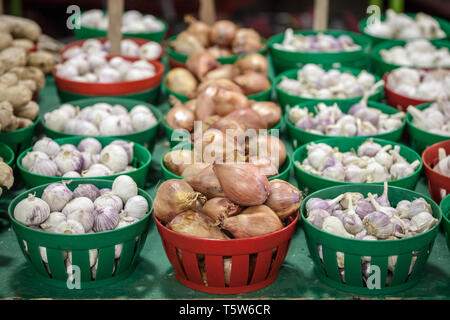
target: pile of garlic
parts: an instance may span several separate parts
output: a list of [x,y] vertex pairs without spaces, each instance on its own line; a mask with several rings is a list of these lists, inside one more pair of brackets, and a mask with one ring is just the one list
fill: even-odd
[[450,56],[449,49],[445,47],[439,48],[435,47],[432,43],[424,39],[419,39],[408,42],[403,46],[395,46],[389,49],[383,49],[379,51],[380,56],[385,62],[401,66],[427,68],[450,67]]
[[287,51],[296,52],[329,52],[352,51],[358,50],[361,48],[359,45],[355,44],[352,38],[346,35],[341,35],[337,37],[319,32],[315,35],[309,35],[305,36],[301,34],[294,34],[294,31],[290,28],[285,30],[283,42],[279,43],[275,43],[274,48]]
[[[71,190],[63,183],[53,183],[45,188],[40,198],[30,194],[18,203],[14,209],[14,218],[23,225],[43,232],[59,234],[70,234],[74,235],[103,232],[123,228],[135,223],[144,218],[148,213],[150,208],[146,198],[138,194],[138,188],[133,179],[128,176],[123,175],[116,178],[113,183],[111,189],[107,188],[100,189],[92,184],[79,184],[75,189]],[[95,278],[98,262],[98,249],[89,249],[89,256],[92,278]],[[62,252],[69,277],[71,277],[72,253],[69,249]],[[48,272],[52,273],[48,268],[47,251],[46,247],[39,247],[41,257]],[[122,253],[122,244],[115,244],[115,259],[116,265]],[[27,242],[23,239],[25,250],[28,254]]]
[[375,135],[393,131],[401,127],[404,121],[405,113],[399,112],[391,115],[383,113],[381,110],[367,106],[367,100],[364,98],[349,109],[348,114],[344,114],[335,102],[332,106],[328,106],[324,103],[318,103],[315,107],[315,113],[309,112],[307,107],[295,106],[289,110],[288,118],[290,122],[300,129],[314,134],[330,136],[343,136],[347,137],[354,136],[364,136]]
[[[137,57],[148,60],[154,60],[159,58],[162,52],[162,48],[160,44],[154,41],[150,41],[142,45],[141,46],[131,39],[123,39],[120,41],[121,55],[129,57]],[[92,54],[99,55],[109,54],[110,44],[109,40],[102,42],[96,39],[88,39],[79,46],[73,46],[66,50],[62,55],[62,59],[68,59],[80,56],[86,57]]]
[[68,59],[62,63],[56,65],[56,74],[60,77],[74,81],[94,83],[110,83],[126,81],[133,81],[153,77],[156,73],[156,69],[153,64],[145,60],[139,60],[132,62],[125,59],[119,56],[116,56],[108,60],[106,57],[107,53],[102,51],[96,51],[86,55],[82,54]]
[[433,167],[434,170],[450,178],[450,153],[446,155],[446,151],[443,147],[438,149],[438,154],[439,160],[437,164]]
[[357,183],[381,182],[400,179],[407,177],[413,174],[420,165],[420,161],[416,160],[410,164],[400,153],[401,147],[397,144],[393,149],[391,145],[382,146],[369,138],[355,150],[340,152],[338,147],[333,148],[325,143],[311,143],[307,146],[308,154],[302,163],[296,160],[296,165],[301,169],[311,174],[330,180]]
[[336,69],[332,69],[326,71],[316,64],[306,64],[298,71],[296,79],[283,78],[278,85],[278,88],[292,95],[300,96],[305,98],[328,99],[344,99],[364,96],[367,91],[374,91],[375,82],[375,77],[363,69],[356,77],[349,72],[342,72]]
[[117,136],[129,134],[146,130],[156,125],[158,120],[149,108],[143,105],[136,105],[129,111],[123,106],[118,104],[114,105],[107,103],[96,103],[91,106],[87,106],[81,109],[70,104],[62,104],[59,108],[44,114],[44,121],[46,126],[51,129],[59,132],[63,132],[74,135],[95,136]]
[[[122,25],[121,29],[122,33],[145,33],[156,32],[160,31],[164,29],[164,24],[152,15],[146,14],[144,15],[138,11],[134,10],[124,11],[122,18]],[[94,28],[102,30],[108,30],[108,15],[104,15],[102,11],[98,9],[93,9],[87,11],[81,15],[81,24],[82,26]]]
[[423,38],[427,39],[444,38],[446,35],[439,25],[438,21],[431,16],[421,12],[418,12],[414,19],[403,13],[396,13],[393,9],[388,9],[386,12],[386,19],[383,21],[377,21],[376,23],[368,24],[364,31],[371,35],[384,38],[397,39],[412,39]]
[[[367,199],[361,193],[353,192],[344,193],[333,199],[312,198],[306,203],[307,219],[312,225],[326,232],[342,237],[367,241],[403,239],[424,233],[435,225],[439,219],[433,218],[431,207],[423,198],[418,198],[412,201],[402,200],[393,208],[388,198],[388,188],[386,182],[383,194],[379,197],[375,194],[369,193]],[[370,270],[371,256],[361,256],[362,275],[365,282],[369,278]],[[390,282],[397,262],[397,254],[388,257],[388,270],[387,285]],[[343,252],[338,251],[336,257],[342,280],[345,284],[345,277],[344,268],[345,264]],[[413,270],[418,251],[413,251],[409,273]],[[319,258],[323,261],[322,246],[318,245]]]
[[58,176],[75,178],[84,177],[96,177],[107,176],[124,173],[136,170],[136,168],[130,165],[134,159],[134,143],[121,140],[115,140],[103,147],[97,139],[89,137],[81,140],[77,146],[70,144],[66,144],[60,145],[50,138],[44,137],[36,142],[33,147],[32,151],[28,152],[22,159],[21,164],[24,169],[36,174],[47,176]]
[[450,97],[450,71],[445,69],[427,70],[429,71],[404,67],[402,67],[392,71],[387,78],[387,86],[396,93],[422,100],[437,100],[442,95],[446,95]]
[[444,136],[450,136],[450,100],[445,99],[441,99],[433,103],[428,107],[423,110],[419,110],[419,109],[413,106],[409,106],[407,110],[412,116],[412,124],[418,128],[428,132]]

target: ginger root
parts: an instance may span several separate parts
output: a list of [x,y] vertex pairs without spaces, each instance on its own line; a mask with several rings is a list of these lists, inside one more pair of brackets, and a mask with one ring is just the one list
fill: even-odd
[[0,51],[11,46],[13,42],[13,39],[10,33],[4,32],[0,32]]
[[47,73],[51,72],[55,64],[54,58],[53,55],[47,52],[43,51],[35,51],[37,52],[33,52],[29,53],[28,58],[28,65],[31,66],[36,67],[40,69],[45,73]]
[[14,111],[16,116],[22,118],[30,119],[31,120],[35,120],[39,112],[39,106],[35,101],[31,101],[26,104],[22,106],[15,110]]
[[11,126],[13,122],[15,117],[13,112],[13,108],[11,104],[7,101],[3,101],[5,102],[0,102],[0,132],[5,131],[5,128],[7,128]]
[[17,85],[7,87],[3,86],[0,86],[0,101],[6,101],[10,102],[14,109],[24,105],[32,100],[32,95],[33,95],[32,91],[25,86],[17,84]]
[[0,15],[0,23],[5,23],[8,25],[10,32],[14,38],[24,38],[28,39],[32,41],[37,41],[41,34],[41,29],[39,25],[35,22],[29,19],[14,16],[6,15]]
[[19,80],[25,80],[29,79],[35,81],[37,86],[37,90],[40,91],[45,85],[45,76],[43,72],[43,71],[36,67],[29,66],[27,67],[14,67],[8,71],[14,73],[18,76]]
[[32,40],[26,39],[14,39],[11,45],[14,47],[20,47],[25,49],[28,51],[32,49],[35,45]]
[[16,67],[25,66],[27,62],[27,50],[23,48],[17,47],[9,47],[0,52],[0,62],[4,64],[6,68],[6,70],[10,70],[12,68]]
[[[8,166],[5,162],[1,161],[0,162],[0,186],[4,186],[8,189],[12,187],[14,180],[13,172],[12,168]],[[0,188],[0,196],[2,193],[2,188]]]

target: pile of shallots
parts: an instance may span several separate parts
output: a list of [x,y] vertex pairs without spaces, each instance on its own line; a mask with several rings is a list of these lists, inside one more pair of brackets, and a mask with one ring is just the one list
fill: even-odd
[[104,147],[96,138],[86,138],[80,141],[78,145],[66,144],[60,145],[50,138],[44,137],[36,142],[33,147],[32,151],[28,152],[22,159],[21,164],[24,169],[35,174],[47,176],[56,176],[76,178],[83,177],[97,177],[108,176],[133,171],[137,169],[130,165],[134,159],[134,143],[121,140],[115,140]]
[[[120,54],[129,57],[138,57],[142,59],[151,60],[157,59],[161,56],[162,48],[160,44],[154,41],[150,41],[140,46],[134,41],[130,39],[122,39],[120,42]],[[80,56],[86,56],[93,54],[106,57],[109,54],[110,44],[109,40],[102,42],[96,39],[88,39],[78,46],[73,46],[66,50],[62,55],[62,59],[68,59]]]
[[391,71],[387,79],[387,86],[395,92],[406,96],[422,100],[436,100],[442,96],[450,97],[450,71],[445,69],[425,70],[403,67]]
[[[143,14],[136,10],[128,10],[123,13],[122,19],[121,32],[124,33],[145,33],[156,32],[160,31],[164,29],[164,24],[152,15],[147,14],[143,15]],[[105,15],[102,10],[96,9],[92,9],[87,11],[81,15],[81,25],[87,27],[94,28],[102,30],[108,30],[109,19],[108,15]]]
[[108,60],[105,53],[101,51],[93,51],[89,55],[81,54],[68,59],[64,62],[56,65],[56,74],[60,77],[79,82],[100,83],[110,83],[139,80],[152,77],[157,73],[154,65],[143,59],[132,62],[124,59],[118,55]]
[[7,188],[7,189],[11,188],[14,182],[14,177],[12,168],[4,162],[2,157],[0,157],[0,197],[2,193],[2,189],[1,186],[3,186]]
[[202,138],[194,142],[193,149],[177,149],[170,151],[163,156],[163,164],[169,171],[178,176],[188,179],[189,183],[198,185],[201,193],[208,194],[212,190],[221,189],[216,179],[211,179],[214,174],[212,165],[217,162],[226,163],[235,162],[250,163],[258,167],[267,178],[273,177],[279,174],[280,167],[285,163],[287,157],[286,150],[284,143],[275,136],[269,135],[255,135],[241,140],[228,136],[216,129],[209,129],[204,132]]
[[438,151],[438,156],[439,162],[432,168],[436,171],[450,178],[450,154],[447,155],[445,149],[443,148],[439,148]]
[[[412,201],[402,200],[393,208],[388,198],[388,186],[385,182],[383,194],[379,197],[375,194],[369,193],[366,199],[363,194],[355,192],[346,192],[333,199],[310,198],[306,204],[306,220],[317,228],[334,235],[346,238],[368,241],[403,239],[424,233],[435,225],[439,219],[433,218],[431,207],[423,198],[418,198]],[[371,256],[361,256],[363,279],[366,281],[370,274]],[[344,264],[344,252],[337,251],[337,264],[343,281],[345,284]],[[388,285],[393,274],[397,261],[397,255],[389,256],[388,263],[389,274],[387,280]],[[418,252],[414,250],[409,272],[410,274],[414,266]],[[318,245],[319,258],[323,261],[322,246]]]
[[356,183],[360,183],[381,182],[400,179],[412,175],[420,165],[420,161],[416,160],[410,163],[400,154],[401,146],[396,144],[393,148],[390,144],[383,146],[373,141],[373,139],[368,139],[358,147],[356,151],[340,152],[338,147],[333,148],[325,143],[311,143],[307,146],[308,154],[302,163],[296,161],[296,165],[301,169],[309,173],[326,179]]
[[[138,195],[138,188],[133,179],[128,176],[123,175],[115,178],[111,189],[107,188],[100,189],[92,184],[80,184],[72,191],[63,183],[52,183],[45,188],[40,198],[30,194],[18,203],[14,209],[14,218],[22,224],[39,231],[58,234],[70,234],[75,235],[80,234],[97,233],[126,227],[144,218],[150,210],[149,204],[145,197]],[[98,261],[98,249],[90,249],[89,254],[92,277],[95,279]],[[68,274],[71,275],[72,257],[71,251],[64,250],[63,254]],[[44,264],[48,268],[47,252],[45,247],[40,246],[39,250]],[[122,253],[122,244],[115,244],[115,254],[116,264]],[[25,250],[27,251],[27,244],[24,240]]]
[[290,79],[284,76],[278,85],[278,89],[286,92],[292,95],[299,96],[306,98],[325,99],[345,99],[357,97],[361,97],[368,92],[374,93],[376,88],[383,85],[383,81],[375,82],[376,78],[371,74],[363,70],[356,76],[349,72],[332,69],[327,71],[318,65],[314,64],[305,64],[297,73],[297,79]]
[[57,131],[75,135],[106,136],[116,136],[129,134],[146,130],[156,125],[158,120],[149,108],[144,105],[136,105],[129,111],[123,106],[119,104],[112,105],[108,103],[100,102],[80,109],[70,104],[63,104],[58,108],[44,115],[44,121],[46,126],[51,129]]
[[[282,229],[284,225],[290,222],[288,218],[297,212],[302,200],[302,194],[298,189],[287,182],[275,179],[269,182],[259,168],[251,164],[245,163],[215,163],[210,166],[209,178],[198,181],[191,179],[180,180],[176,179],[166,180],[158,189],[154,202],[154,212],[157,218],[168,228],[176,232],[193,237],[213,239],[234,239],[254,237],[272,233]],[[215,186],[207,186],[208,182]]]
[[362,49],[359,45],[354,43],[353,39],[347,35],[341,35],[337,37],[319,32],[315,36],[314,34],[310,35],[294,34],[294,32],[291,28],[287,28],[284,33],[284,40],[280,43],[274,43],[274,48],[287,51],[296,52],[329,52],[352,51]]
[[386,114],[377,108],[368,107],[367,102],[367,94],[361,101],[352,106],[346,114],[341,111],[336,102],[329,107],[324,103],[318,103],[315,107],[315,113],[309,112],[307,107],[295,106],[289,110],[288,117],[290,122],[300,129],[314,134],[330,136],[345,136],[343,137],[376,135],[393,131],[399,128],[403,125],[405,115],[404,111],[393,114]]
[[420,12],[413,18],[403,13],[396,13],[393,9],[388,9],[386,12],[386,18],[383,22],[379,20],[374,23],[368,24],[365,28],[365,32],[374,36],[385,38],[398,39],[411,39],[424,38],[428,39],[443,38],[447,35],[441,28],[438,21],[431,16],[427,14]]
[[450,136],[450,101],[445,98],[433,103],[425,109],[421,110],[413,106],[409,106],[407,110],[412,116],[412,124],[418,128],[431,133],[444,136]]
[[261,50],[264,46],[261,40],[261,36],[253,29],[240,27],[228,20],[220,20],[216,22],[211,26],[203,22],[196,20],[194,17],[187,15],[184,20],[189,23],[189,27],[184,31],[178,34],[176,40],[169,42],[169,46],[173,48],[177,53],[188,55],[207,51],[217,58],[254,52]]
[[401,66],[425,68],[429,68],[450,67],[450,56],[449,49],[445,47],[439,48],[435,47],[432,43],[424,39],[408,41],[404,46],[395,46],[389,49],[383,49],[379,51],[380,56],[385,62]]
[[239,59],[233,64],[221,64],[210,52],[202,52],[191,55],[187,60],[186,65],[187,69],[183,68],[175,68],[170,70],[167,74],[165,79],[167,88],[176,93],[184,95],[190,98],[198,98],[210,85],[215,84],[226,89],[231,89],[236,92],[246,95],[251,95],[271,89],[271,83],[267,76],[268,63],[265,57],[258,53],[249,54],[244,57]]

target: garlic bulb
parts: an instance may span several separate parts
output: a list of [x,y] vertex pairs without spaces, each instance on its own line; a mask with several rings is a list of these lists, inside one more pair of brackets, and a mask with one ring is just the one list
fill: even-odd
[[61,173],[63,174],[70,171],[76,171],[78,172],[82,170],[83,166],[83,162],[84,160],[82,155],[79,151],[75,150],[73,151],[64,151],[60,152],[54,157],[54,161],[58,168]]
[[89,198],[85,197],[80,197],[72,200],[68,202],[62,210],[61,212],[67,216],[71,213],[79,211],[89,212],[93,212],[94,210],[94,204]]
[[57,211],[61,211],[68,202],[72,199],[73,195],[72,191],[68,189],[66,185],[61,183],[53,183],[46,187],[43,191],[41,198],[43,200],[49,205],[51,212]]
[[93,204],[97,210],[98,209],[108,207],[112,207],[116,209],[119,213],[121,209],[122,210],[123,206],[123,202],[121,198],[116,195],[109,193],[107,193],[102,195],[95,200]]
[[62,223],[67,221],[67,219],[66,215],[60,212],[51,212],[49,216],[44,222],[40,224],[40,227],[46,232],[51,232],[56,233],[57,231],[58,226]]
[[434,218],[430,213],[425,211],[426,212],[421,212],[413,216],[410,221],[411,221],[410,230],[414,232],[422,233],[426,231],[436,224],[438,220],[438,219]]
[[113,171],[103,164],[97,163],[98,164],[93,164],[89,169],[82,171],[82,177],[90,177],[107,176],[113,174]]
[[101,144],[97,139],[93,138],[86,138],[82,140],[81,140],[78,145],[77,147],[80,152],[88,152],[92,154],[96,154],[100,153],[102,149],[102,145]]
[[[96,249],[90,249],[89,252],[89,259],[90,267],[92,267],[96,264],[98,256],[98,250]],[[71,264],[72,264],[72,251],[68,251],[67,254],[67,262]]]
[[328,216],[330,217],[327,217],[323,220],[322,229],[323,230],[332,234],[343,237],[348,238],[354,238],[354,236],[346,231],[344,226],[342,222],[338,218],[333,216]]
[[388,215],[379,211],[375,211],[365,216],[363,220],[363,224],[369,234],[374,236],[380,239],[385,239],[394,234],[394,225],[391,221]]
[[51,176],[56,176],[60,175],[60,173],[56,164],[52,160],[48,159],[38,158],[29,170],[32,173],[40,175]]
[[116,145],[108,145],[101,151],[100,156],[101,162],[111,169],[112,171],[119,172],[126,168],[128,164],[128,155],[126,151],[120,146]]
[[93,226],[93,230],[96,232],[100,232],[112,230],[116,227],[120,220],[119,212],[116,208],[107,206],[108,207],[97,208],[96,210]]
[[45,137],[36,142],[33,146],[33,151],[39,151],[45,153],[51,158],[55,157],[60,151],[60,147],[56,142],[49,138]]
[[127,213],[127,216],[139,219],[141,219],[147,214],[149,210],[149,206],[147,200],[143,197],[139,195],[138,195],[131,197],[126,201],[124,209]]
[[328,211],[321,209],[313,209],[310,211],[308,211],[308,215],[306,220],[317,228],[322,229],[323,225],[324,219],[330,216],[330,214]]
[[21,163],[22,167],[26,170],[30,170],[32,166],[33,166],[37,159],[44,159],[49,160],[49,156],[45,153],[40,151],[30,151],[32,152],[27,152],[27,153],[22,159]]
[[39,225],[45,221],[49,217],[50,213],[50,208],[48,204],[44,201],[42,199],[38,198],[31,194],[29,194],[28,197],[22,200],[18,203],[14,209],[14,218],[21,223],[28,226],[35,226]]
[[128,157],[128,163],[130,163],[133,161],[134,157],[134,142],[129,142],[122,140],[115,140],[111,142],[110,145],[118,145],[122,147],[126,152]]
[[126,175],[121,175],[114,180],[112,187],[112,193],[115,195],[120,197],[125,204],[131,197],[133,197],[137,196],[138,190],[138,188],[136,182],[130,177]]
[[95,185],[91,184],[79,184],[73,191],[73,197],[75,198],[84,197],[88,198],[92,201],[94,201],[100,196],[100,192],[98,188]]
[[93,211],[76,210],[68,213],[67,214],[67,220],[73,220],[78,222],[83,226],[84,230],[86,233],[90,231],[93,227],[94,223],[94,219],[95,215],[94,215]]

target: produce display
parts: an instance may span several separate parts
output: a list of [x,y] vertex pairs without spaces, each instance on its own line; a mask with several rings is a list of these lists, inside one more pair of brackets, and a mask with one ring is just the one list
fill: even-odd
[[167,88],[178,94],[184,95],[190,98],[195,98],[202,94],[212,84],[247,95],[251,95],[271,89],[271,83],[267,76],[268,68],[268,63],[266,59],[263,55],[256,53],[249,54],[242,58],[237,60],[234,64],[227,64],[223,65],[215,59],[215,58],[210,52],[193,53],[186,61],[186,68],[173,68],[167,73],[165,81]]
[[253,135],[255,136],[234,140],[234,136],[226,135],[218,129],[207,129],[203,134],[200,146],[196,140],[192,149],[178,149],[170,151],[164,155],[163,160],[164,166],[171,172],[176,175],[184,178],[193,183],[207,184],[209,187],[205,189],[203,193],[208,193],[207,189],[216,190],[221,189],[218,185],[217,179],[211,179],[214,174],[212,169],[215,162],[221,162],[228,163],[233,162],[250,163],[258,167],[267,178],[278,176],[280,167],[287,161],[287,155],[286,148],[283,142],[275,136],[269,135]]
[[424,39],[408,41],[404,46],[400,45],[395,46],[389,49],[381,49],[379,53],[381,57],[385,62],[401,66],[427,68],[450,67],[450,56],[449,49],[445,47],[438,48],[429,41]]
[[446,36],[445,32],[441,28],[438,22],[430,15],[420,12],[413,18],[403,13],[396,13],[393,9],[388,9],[386,12],[386,19],[366,26],[365,32],[371,35],[384,38],[397,39],[412,39],[423,38],[427,39],[442,38]]
[[428,107],[423,110],[419,110],[418,108],[413,106],[409,106],[407,110],[412,116],[412,124],[418,128],[428,132],[444,136],[450,136],[450,100],[443,99],[433,103]]
[[248,28],[243,28],[228,20],[220,20],[216,22],[211,26],[203,22],[196,20],[193,16],[187,15],[184,20],[190,24],[187,29],[178,34],[177,38],[169,43],[169,46],[179,53],[190,56],[192,54],[206,51],[210,53],[216,58],[225,57],[254,52],[261,50],[264,46],[261,40],[261,36],[254,29]]
[[[32,194],[18,203],[14,209],[14,218],[20,223],[33,229],[48,233],[77,235],[91,233],[99,233],[123,228],[135,223],[144,218],[150,210],[147,200],[138,194],[138,189],[136,184],[130,177],[123,175],[115,178],[111,189],[99,189],[93,184],[80,184],[72,191],[63,183],[52,183],[45,188],[40,199]],[[98,261],[98,249],[90,249],[89,254],[92,279],[95,279]],[[72,254],[71,250],[64,250],[63,254],[69,278],[73,275],[71,271],[72,261]],[[116,244],[115,249],[115,259],[116,265],[122,254],[122,244]],[[39,248],[44,265],[48,264],[46,248],[41,246]],[[27,244],[24,239],[25,251],[28,251]]]
[[[136,10],[130,10],[124,12],[122,18],[122,25],[121,29],[122,33],[146,33],[151,32],[160,31],[164,29],[164,24],[152,15],[148,14],[143,14]],[[103,11],[97,9],[93,9],[85,12],[81,15],[81,25],[87,27],[104,30],[108,30],[108,26],[109,22],[108,15],[105,15]]]
[[[153,41],[149,41],[142,45],[140,45],[131,39],[122,39],[120,42],[120,54],[129,57],[134,57],[149,60],[154,60],[159,58],[162,53],[162,48],[160,44]],[[80,56],[86,57],[90,55],[101,56],[105,56],[109,53],[110,45],[109,40],[103,41],[96,39],[88,39],[79,46],[73,46],[64,51],[62,55],[62,59],[68,59]]]
[[405,178],[413,174],[420,165],[420,161],[416,160],[410,164],[404,157],[400,155],[401,146],[397,145],[393,147],[390,145],[382,146],[371,139],[367,139],[364,143],[359,146],[356,150],[345,152],[340,152],[338,147],[333,148],[325,143],[312,143],[307,146],[308,154],[302,163],[296,161],[297,166],[308,173],[327,179],[347,182],[360,183],[381,182]]
[[351,107],[346,114],[342,112],[337,103],[328,106],[324,103],[319,103],[315,108],[315,114],[309,111],[307,107],[302,108],[299,106],[295,106],[289,110],[288,118],[290,122],[300,129],[315,134],[330,136],[344,136],[346,137],[375,135],[393,131],[401,127],[404,121],[405,113],[400,112],[390,115],[384,113],[380,110],[367,106],[367,94],[361,101]]
[[133,149],[134,143],[121,140],[115,140],[103,147],[97,139],[89,137],[81,140],[77,146],[70,144],[66,144],[60,145],[52,139],[46,137],[37,141],[34,145],[32,151],[27,153],[22,159],[21,164],[22,168],[36,174],[48,176],[57,176],[77,178],[82,177],[97,177],[113,175],[136,170],[131,164],[134,158],[134,154]]
[[[341,237],[366,241],[376,241],[404,239],[425,233],[439,221],[433,215],[430,205],[424,198],[417,198],[412,201],[405,200],[399,201],[395,206],[389,201],[387,183],[385,183],[383,195],[368,193],[367,197],[357,192],[346,192],[333,199],[310,198],[306,204],[306,216],[309,223],[325,232]],[[361,256],[361,263],[362,279],[366,282],[370,274],[371,256]],[[388,257],[388,265],[387,286],[391,281],[398,258],[397,254]],[[336,251],[337,264],[343,281],[345,284],[345,264],[343,252]],[[412,251],[412,258],[408,274],[412,273],[419,251]],[[322,263],[323,259],[322,246],[318,245],[317,249]]]
[[148,107],[141,105],[136,105],[129,111],[120,104],[113,105],[103,102],[82,108],[81,110],[77,107],[70,104],[64,104],[52,111],[45,114],[43,118],[46,126],[55,131],[76,135],[107,136],[118,136],[143,131],[152,127],[157,124],[157,120],[155,116]]
[[321,33],[320,32],[316,35],[309,35],[305,36],[301,34],[294,34],[293,29],[289,28],[284,31],[284,38],[282,43],[275,43],[274,48],[281,50],[297,52],[328,52],[351,51],[362,49],[359,45],[354,43],[353,39],[345,34],[338,37]]
[[450,177],[450,154],[447,155],[445,149],[441,148],[438,149],[439,160],[437,163],[433,168],[436,171],[448,177]]
[[56,75],[73,81],[95,83],[112,83],[126,81],[133,81],[153,77],[156,73],[155,66],[145,60],[140,60],[132,62],[118,56],[108,59],[105,52],[95,51],[87,55],[81,54],[67,60],[62,63],[56,65]]
[[415,69],[406,67],[402,67],[392,71],[387,78],[387,86],[396,93],[410,97],[423,100],[436,100],[442,96],[448,98],[450,95],[450,70],[445,69],[425,70]]
[[329,99],[344,99],[364,96],[365,92],[375,92],[376,88],[384,83],[381,81],[376,83],[375,77],[363,69],[356,77],[349,72],[342,71],[335,69],[331,69],[327,71],[318,65],[314,64],[305,64],[297,73],[297,79],[283,78],[278,85],[278,88],[292,95],[308,98]]
[[14,182],[14,177],[12,168],[4,162],[2,158],[0,156],[0,197],[3,192],[2,187],[6,187],[7,189],[11,188]]

